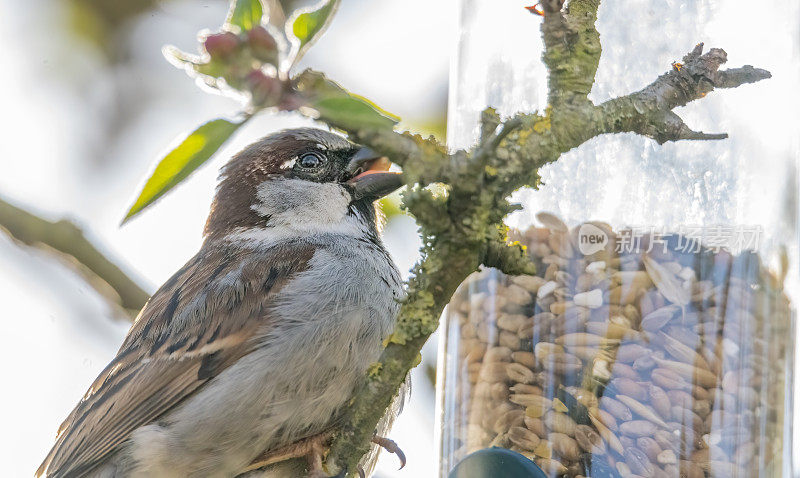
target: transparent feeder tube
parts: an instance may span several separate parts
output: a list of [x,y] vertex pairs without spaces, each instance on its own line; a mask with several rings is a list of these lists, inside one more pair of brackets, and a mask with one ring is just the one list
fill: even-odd
[[[730,90],[718,90],[678,111],[687,124],[698,130],[729,133],[728,140],[658,143],[635,134],[607,135],[590,140],[541,170],[542,188],[514,193],[524,209],[508,218],[513,238],[522,241],[539,269],[535,277],[508,277],[494,270],[481,271],[462,284],[445,313],[440,345],[437,407],[440,474],[443,478],[469,453],[496,445],[522,453],[553,476],[603,476],[604,471],[652,476],[793,476],[795,307],[798,286],[797,257],[798,7],[794,2],[769,0],[746,9],[737,0],[672,1],[607,2],[600,5],[598,25],[603,51],[590,100],[598,103],[639,90],[665,72],[699,42],[727,50],[730,67],[751,64],[771,71],[772,79]],[[459,9],[460,29],[452,69],[447,141],[451,148],[470,148],[478,138],[480,112],[491,105],[503,116],[546,108],[547,73],[542,62],[541,18],[524,12],[524,1],[462,0]]]

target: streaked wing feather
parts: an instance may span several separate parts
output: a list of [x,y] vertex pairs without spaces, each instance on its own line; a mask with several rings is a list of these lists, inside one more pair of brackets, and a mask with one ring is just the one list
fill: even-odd
[[221,247],[203,250],[156,292],[133,325],[116,357],[97,378],[84,397],[60,427],[57,442],[37,472],[37,476],[60,477],[80,477],[97,466],[138,428],[156,420],[250,351],[255,337],[269,324],[268,309],[276,294],[287,280],[306,269],[314,249],[306,245],[287,245],[260,252]]

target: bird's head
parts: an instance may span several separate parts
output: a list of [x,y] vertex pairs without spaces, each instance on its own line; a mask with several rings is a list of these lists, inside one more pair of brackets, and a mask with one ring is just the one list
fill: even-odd
[[210,239],[233,237],[255,238],[260,234],[310,234],[327,232],[354,234],[357,228],[375,229],[376,216],[373,202],[402,186],[401,175],[388,171],[390,161],[367,148],[357,145],[338,135],[318,129],[302,128],[281,131],[252,144],[236,155],[222,168],[218,188],[205,229],[205,235]]

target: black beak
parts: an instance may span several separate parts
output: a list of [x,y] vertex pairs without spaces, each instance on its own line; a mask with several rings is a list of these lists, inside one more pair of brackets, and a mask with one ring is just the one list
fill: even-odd
[[388,158],[380,155],[368,148],[362,147],[351,157],[346,169],[348,179],[346,183],[349,187],[353,201],[364,199],[370,199],[374,200],[384,196],[400,188],[403,184],[400,173],[388,171],[390,164]]

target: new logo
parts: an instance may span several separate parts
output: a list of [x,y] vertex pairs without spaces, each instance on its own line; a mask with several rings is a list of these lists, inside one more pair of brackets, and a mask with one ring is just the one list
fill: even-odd
[[592,224],[586,223],[581,225],[578,232],[578,247],[580,252],[584,255],[591,255],[605,248],[609,241],[607,234],[603,230]]

